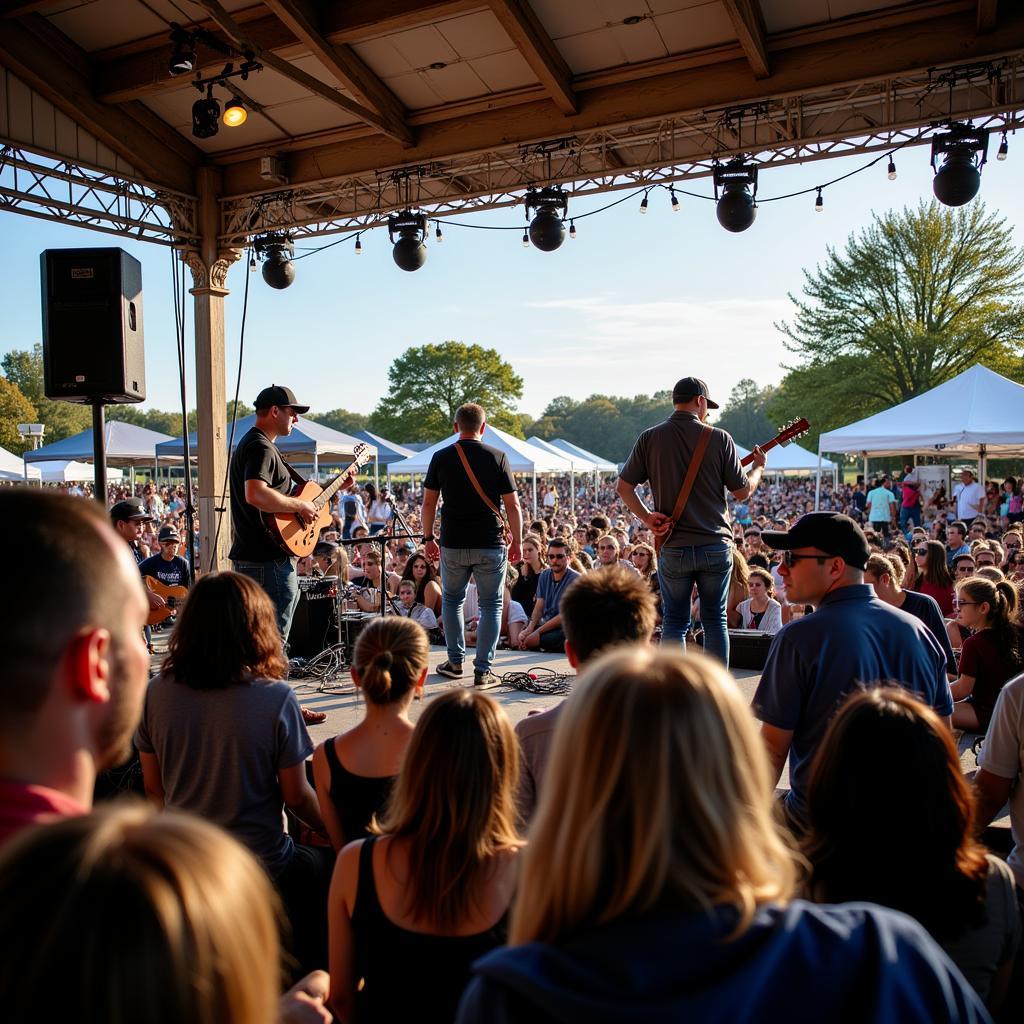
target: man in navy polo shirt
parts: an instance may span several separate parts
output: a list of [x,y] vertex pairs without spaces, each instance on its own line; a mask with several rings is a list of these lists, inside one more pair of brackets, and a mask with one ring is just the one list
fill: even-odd
[[815,512],[802,516],[788,532],[764,531],[761,542],[785,553],[779,571],[784,580],[789,603],[814,605],[815,613],[788,624],[775,637],[753,701],[753,709],[760,721],[777,781],[788,758],[791,788],[785,802],[790,821],[799,829],[805,817],[805,797],[811,762],[831,717],[851,691],[868,684],[895,683],[915,692],[944,719],[952,715],[952,700],[946,678],[946,659],[937,641],[919,619],[880,601],[863,577],[870,550],[863,531],[851,518],[837,513]]

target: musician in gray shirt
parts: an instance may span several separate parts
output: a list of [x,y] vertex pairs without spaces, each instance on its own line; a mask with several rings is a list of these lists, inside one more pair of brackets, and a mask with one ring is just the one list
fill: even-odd
[[[760,448],[754,447],[755,469],[745,474],[730,434],[706,424],[708,410],[719,408],[710,398],[705,382],[691,376],[678,381],[673,390],[674,412],[667,420],[641,433],[620,473],[617,490],[627,507],[654,533],[660,545],[658,575],[663,611],[663,643],[684,643],[690,624],[691,593],[696,582],[704,631],[704,650],[728,664],[729,648],[726,607],[732,569],[732,536],[727,514],[726,489],[738,500],[747,500],[759,483],[766,458]],[[693,459],[700,459],[683,512],[676,523],[671,517]],[[649,480],[656,510],[648,509],[636,493],[636,487]]]

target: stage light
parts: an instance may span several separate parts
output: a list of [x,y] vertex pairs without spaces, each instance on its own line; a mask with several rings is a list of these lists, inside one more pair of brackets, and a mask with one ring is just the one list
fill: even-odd
[[192,136],[202,139],[211,138],[219,132],[220,103],[212,94],[212,85],[207,85],[207,96],[194,102],[192,109]]
[[245,123],[247,119],[247,110],[241,100],[235,98],[228,102],[225,107],[223,115],[223,123],[229,127],[238,127]]
[[674,188],[670,188],[670,193],[671,209],[673,213],[680,213],[680,203],[674,191]]
[[[754,221],[756,214],[755,198],[757,187],[757,165],[753,163],[745,163],[742,157],[736,157],[724,165],[716,166],[714,170],[714,183],[717,202],[716,211],[717,219],[722,227],[732,232],[741,232],[749,228]],[[719,188],[723,192],[719,198]]]
[[538,190],[529,190],[524,203],[528,217],[531,209],[537,210],[528,228],[529,241],[537,248],[547,252],[558,250],[566,236],[564,221],[568,206],[568,193],[556,186],[549,186]]
[[817,192],[817,195],[815,203],[815,213],[823,213],[823,201],[822,190],[819,188]]
[[424,242],[428,229],[427,215],[412,212],[408,209],[388,219],[389,237],[393,244],[393,259],[397,266],[404,271],[413,272],[421,268],[427,260],[427,250]]
[[934,171],[938,155],[943,157],[942,166],[937,170],[933,179],[933,192],[938,200],[945,205],[954,207],[965,205],[977,195],[981,182],[981,169],[987,160],[988,131],[984,129],[976,129],[971,124],[949,123],[947,132],[932,137],[931,165]]
[[571,240],[575,240],[577,236],[577,232],[575,226],[574,221],[570,222],[569,236]]
[[173,44],[173,48],[168,64],[168,71],[170,75],[175,76],[190,74],[195,70],[197,62],[194,38],[178,25],[172,23],[171,40]]
[[437,222],[435,232],[435,238],[437,243],[439,244],[443,243],[444,239],[441,227]]
[[896,166],[892,157],[890,157],[888,163],[887,174],[888,180],[896,180],[897,176]]
[[292,261],[294,247],[290,236],[284,233],[273,233],[253,239],[254,250],[263,260],[262,276],[267,285],[278,290],[288,288],[295,280],[295,271]]
[[361,244],[361,238],[357,234],[354,247],[354,253],[358,256],[363,254],[363,248]]
[[1007,135],[1004,131],[997,153],[997,160],[1004,161],[1007,159],[1008,151],[1008,142]]
[[648,195],[645,191],[645,193],[639,208],[639,214],[646,214],[648,211]]

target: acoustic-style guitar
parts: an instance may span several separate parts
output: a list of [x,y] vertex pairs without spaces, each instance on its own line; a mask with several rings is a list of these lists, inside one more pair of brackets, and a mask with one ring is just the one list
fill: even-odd
[[311,554],[323,529],[331,527],[330,500],[338,490],[348,485],[359,469],[371,459],[369,445],[360,442],[353,450],[353,462],[324,487],[313,481],[296,484],[291,496],[313,503],[318,513],[316,519],[307,526],[296,513],[281,514],[263,513],[263,520],[272,539],[287,553],[294,556],[305,557]]
[[170,586],[165,584],[153,577],[145,576],[144,581],[148,589],[165,600],[165,606],[150,610],[147,619],[147,625],[152,626],[165,621],[176,613],[188,596],[188,589],[183,586]]

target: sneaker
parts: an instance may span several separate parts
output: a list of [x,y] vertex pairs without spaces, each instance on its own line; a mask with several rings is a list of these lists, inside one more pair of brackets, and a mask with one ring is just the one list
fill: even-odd
[[501,679],[492,672],[488,671],[483,672],[474,671],[474,687],[478,690],[489,690],[502,686]]
[[446,661],[437,666],[436,670],[437,674],[454,679],[461,679],[463,674],[462,664],[454,665],[448,661]]

